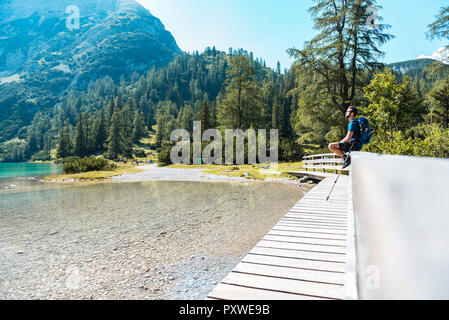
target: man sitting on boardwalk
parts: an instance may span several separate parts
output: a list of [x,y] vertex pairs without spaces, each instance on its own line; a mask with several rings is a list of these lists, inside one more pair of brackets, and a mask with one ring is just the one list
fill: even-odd
[[342,141],[338,143],[331,143],[329,146],[329,150],[334,153],[341,157],[344,161],[343,169],[347,168],[351,163],[351,158],[344,153],[349,153],[352,151],[360,151],[362,148],[362,144],[360,143],[361,133],[360,126],[358,122],[355,118],[359,112],[357,107],[350,106],[347,111],[345,116],[349,121],[348,133],[346,137]]

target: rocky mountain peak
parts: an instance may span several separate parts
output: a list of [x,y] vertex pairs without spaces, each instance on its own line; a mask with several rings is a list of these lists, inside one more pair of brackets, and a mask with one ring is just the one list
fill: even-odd
[[155,65],[164,65],[173,59],[174,55],[181,53],[174,38],[165,28],[159,19],[153,16],[149,11],[133,0],[7,0],[0,3],[0,82],[4,82],[8,79],[19,79],[26,81],[32,78],[59,71],[60,76],[72,76],[71,87],[85,87],[89,81],[108,75],[114,78],[135,71],[143,71]]

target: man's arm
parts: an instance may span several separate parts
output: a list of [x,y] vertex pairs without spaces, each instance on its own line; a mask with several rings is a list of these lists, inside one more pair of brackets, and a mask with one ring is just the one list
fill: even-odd
[[354,134],[354,131],[349,131],[347,135],[340,143],[349,143],[352,138]]

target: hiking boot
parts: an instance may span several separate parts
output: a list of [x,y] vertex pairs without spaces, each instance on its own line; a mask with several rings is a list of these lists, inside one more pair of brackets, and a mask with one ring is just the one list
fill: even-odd
[[343,168],[341,169],[345,169],[351,165],[351,158],[349,155],[343,165]]

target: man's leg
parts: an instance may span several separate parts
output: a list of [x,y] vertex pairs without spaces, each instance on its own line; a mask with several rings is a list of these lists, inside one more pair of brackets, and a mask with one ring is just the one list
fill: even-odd
[[340,148],[339,143],[331,143],[329,146],[329,150],[344,159],[346,156],[346,154],[340,150]]

